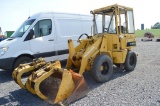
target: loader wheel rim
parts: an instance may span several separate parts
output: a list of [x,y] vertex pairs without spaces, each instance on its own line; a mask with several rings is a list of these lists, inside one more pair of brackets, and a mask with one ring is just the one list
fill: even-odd
[[103,69],[101,70],[101,74],[104,75],[108,74],[108,66],[107,62],[103,62],[102,65]]

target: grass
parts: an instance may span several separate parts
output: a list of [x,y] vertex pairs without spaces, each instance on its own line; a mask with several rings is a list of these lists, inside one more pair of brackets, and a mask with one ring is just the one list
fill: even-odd
[[145,35],[143,34],[146,32],[151,32],[156,36],[160,36],[160,29],[147,29],[143,30],[136,30],[135,33],[137,37],[141,37]]

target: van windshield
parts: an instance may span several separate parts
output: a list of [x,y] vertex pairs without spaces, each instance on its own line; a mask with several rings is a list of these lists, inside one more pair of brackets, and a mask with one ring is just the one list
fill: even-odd
[[32,26],[32,24],[35,20],[36,19],[32,19],[30,20],[26,20],[16,31],[12,34],[11,38],[22,37],[25,32],[27,31],[30,26],[31,24]]

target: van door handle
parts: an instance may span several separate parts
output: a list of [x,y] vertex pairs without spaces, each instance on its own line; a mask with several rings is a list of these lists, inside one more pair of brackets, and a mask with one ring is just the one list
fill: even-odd
[[54,39],[50,39],[47,41],[54,41]]

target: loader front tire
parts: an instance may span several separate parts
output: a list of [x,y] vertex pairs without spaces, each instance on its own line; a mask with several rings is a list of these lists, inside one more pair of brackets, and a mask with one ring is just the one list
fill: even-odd
[[113,72],[113,63],[110,57],[106,55],[100,55],[96,57],[94,61],[92,66],[91,73],[94,79],[99,82],[104,82],[109,81],[112,76]]
[[131,51],[130,50],[127,54],[126,59],[124,65],[124,69],[127,71],[133,71],[136,66],[137,61],[137,57],[135,52]]

